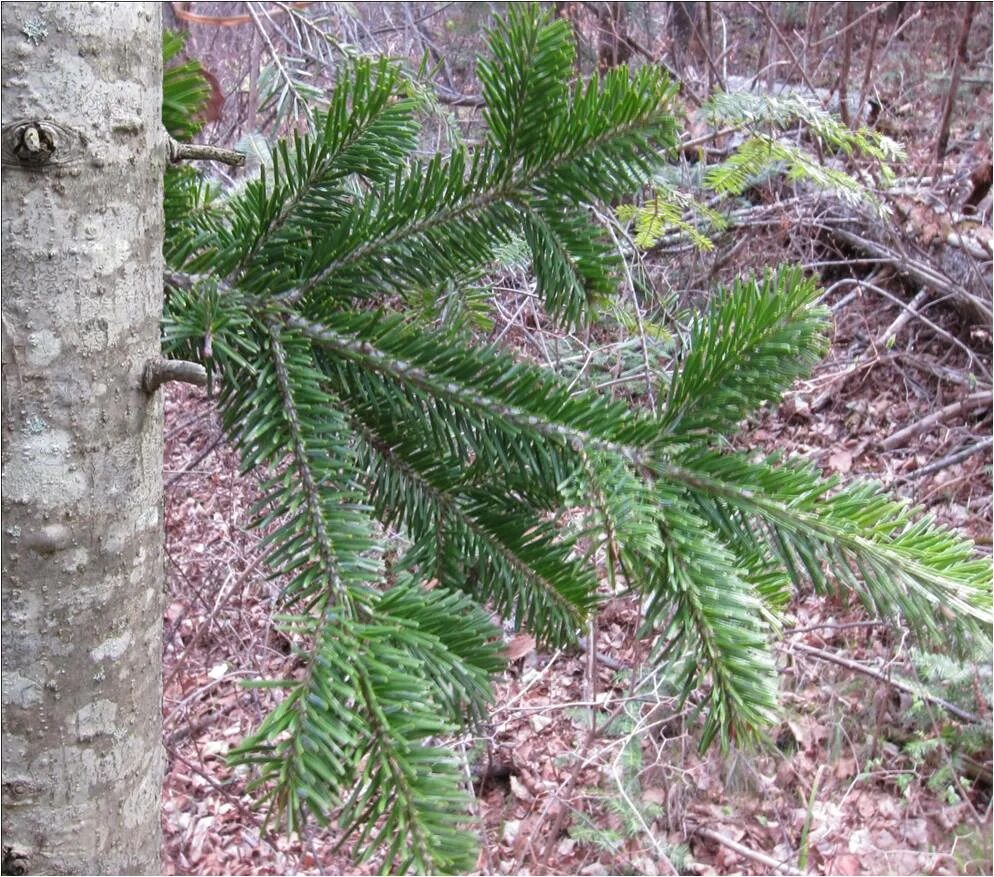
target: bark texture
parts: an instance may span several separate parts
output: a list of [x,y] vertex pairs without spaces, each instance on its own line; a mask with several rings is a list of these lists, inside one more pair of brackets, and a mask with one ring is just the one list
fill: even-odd
[[4,872],[11,873],[159,873],[161,754],[161,614],[163,559],[160,400],[141,389],[144,364],[159,354],[162,224],[161,185],[167,147],[161,125],[161,28],[159,3],[8,3],[2,5],[3,224],[3,536],[2,768]]

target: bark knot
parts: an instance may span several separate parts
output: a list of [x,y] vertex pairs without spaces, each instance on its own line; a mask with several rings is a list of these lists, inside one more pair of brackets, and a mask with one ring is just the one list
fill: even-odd
[[54,128],[43,123],[28,123],[15,130],[13,150],[18,159],[27,164],[36,165],[46,164],[53,158],[58,146],[58,139]]
[[0,874],[7,875],[23,875],[28,873],[30,862],[30,857],[28,853],[11,846],[3,845],[2,852],[2,863],[0,863]]

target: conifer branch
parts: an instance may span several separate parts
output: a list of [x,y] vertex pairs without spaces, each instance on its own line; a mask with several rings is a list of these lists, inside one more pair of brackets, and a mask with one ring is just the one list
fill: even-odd
[[533,433],[561,441],[576,449],[586,446],[592,449],[615,454],[636,464],[647,464],[650,458],[639,447],[601,439],[582,430],[564,425],[531,413],[520,407],[508,404],[467,387],[451,382],[402,360],[394,359],[378,349],[371,343],[353,338],[297,316],[289,316],[285,320],[286,325],[312,341],[389,378],[421,389],[436,397],[452,399],[458,405],[479,411]]
[[[793,582],[852,589],[883,617],[898,609],[918,632],[933,636],[946,620],[955,635],[982,637],[991,620],[991,566],[965,542],[866,485],[843,487],[802,466],[716,450],[746,414],[808,372],[825,346],[815,284],[790,270],[735,284],[700,315],[669,376],[666,404],[658,418],[642,415],[492,349],[481,350],[426,328],[431,315],[412,321],[375,311],[385,293],[402,292],[409,302],[483,276],[500,246],[524,239],[547,311],[560,324],[582,324],[598,298],[613,293],[619,257],[589,220],[587,207],[651,183],[677,139],[666,105],[674,91],[659,70],[615,71],[585,86],[571,86],[573,49],[567,27],[528,7],[514,7],[490,34],[491,60],[480,62],[487,125],[483,146],[418,163],[415,109],[393,64],[357,60],[343,71],[310,133],[277,143],[259,178],[228,194],[186,169],[170,169],[166,184],[168,290],[163,336],[168,354],[202,364],[210,387],[219,376],[222,422],[246,469],[269,470],[254,524],[266,532],[267,561],[284,579],[282,624],[305,667],[302,677],[255,683],[285,689],[285,697],[230,758],[259,770],[251,786],[292,831],[337,811],[342,831],[365,857],[384,851],[383,869],[447,872],[472,869],[475,857],[459,766],[438,742],[486,712],[501,647],[491,608],[556,643],[571,641],[596,601],[594,555],[600,547],[642,597],[657,669],[706,706],[702,743],[751,737],[776,716],[776,675],[769,648]],[[731,193],[770,155],[834,186],[848,184],[763,131],[711,180]],[[866,132],[848,132],[810,107],[773,105],[758,110],[764,126],[800,117],[825,141],[888,159],[892,145]],[[168,76],[167,114],[174,136],[188,136],[206,92],[194,66],[183,65]],[[386,579],[379,559],[385,547],[370,515],[401,530],[411,546]],[[664,191],[653,210],[680,227],[688,203]],[[584,509],[583,533],[559,528],[551,512]],[[748,124],[750,99],[729,99],[713,109]],[[592,544],[586,557],[573,556],[585,536]]]
[[330,592],[352,617],[356,612],[351,597],[340,576],[331,537],[323,512],[319,486],[315,479],[310,463],[311,457],[302,432],[299,413],[294,398],[294,388],[288,372],[286,355],[276,324],[268,323],[270,346],[276,378],[288,429],[288,434],[293,463],[302,486],[305,502],[322,568],[330,586]]

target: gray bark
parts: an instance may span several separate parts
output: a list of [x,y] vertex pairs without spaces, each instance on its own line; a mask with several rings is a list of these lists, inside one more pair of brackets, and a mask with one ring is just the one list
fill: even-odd
[[160,399],[142,391],[144,363],[158,356],[162,290],[162,180],[167,148],[161,124],[161,32],[159,4],[5,3],[2,8],[3,192],[3,345],[2,768],[4,872],[16,873],[159,873],[161,754],[161,624],[163,560]]

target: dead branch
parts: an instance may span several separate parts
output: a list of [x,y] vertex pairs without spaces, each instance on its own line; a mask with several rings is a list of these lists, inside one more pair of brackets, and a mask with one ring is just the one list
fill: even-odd
[[921,290],[915,297],[910,304],[902,306],[902,311],[884,332],[875,340],[873,345],[852,361],[849,365],[811,404],[811,409],[817,411],[824,407],[828,402],[838,391],[837,385],[839,381],[843,381],[856,371],[872,361],[880,360],[878,350],[886,347],[889,341],[897,336],[899,332],[917,313],[918,309],[927,298],[928,294],[926,290]]
[[[990,300],[989,281],[985,292],[982,288],[969,289],[955,280],[926,254],[911,254],[912,242],[895,240],[894,227],[884,228],[881,223],[869,220],[867,216],[850,215],[848,220],[824,226],[830,236],[864,254],[880,260],[917,285],[927,286],[940,295],[948,296],[955,307],[972,322],[989,326],[994,315]],[[966,251],[973,260],[973,251]]]
[[787,875],[799,875],[800,872],[783,863],[779,862],[766,854],[752,849],[722,834],[711,829],[700,826],[695,829],[695,833],[730,849],[742,856],[767,867],[776,873]]
[[994,444],[994,438],[985,438],[954,453],[914,471],[903,477],[900,481],[905,482],[917,479],[949,467],[965,460],[977,453],[990,449]]
[[948,92],[946,96],[935,149],[935,157],[936,167],[941,171],[945,156],[948,141],[950,124],[961,74],[961,65],[967,58],[967,46],[972,22],[977,4],[971,0],[963,5],[963,13],[956,51],[953,61]]
[[[912,314],[913,318],[928,327],[937,335],[944,338],[967,354],[971,367],[975,367],[989,382],[992,376],[990,370],[973,350],[949,332],[917,311]],[[884,289],[865,280],[862,285],[893,302],[903,308],[907,307],[901,299]]]
[[928,702],[935,704],[962,721],[973,724],[978,724],[982,721],[980,717],[922,689],[902,680],[894,678],[865,665],[848,659],[827,651],[798,642],[793,642],[786,647],[791,651],[798,651],[819,659],[871,677]]
[[970,395],[954,403],[945,406],[941,409],[907,426],[885,439],[882,444],[883,449],[890,451],[903,446],[912,438],[928,431],[941,422],[977,408],[990,407],[994,399],[994,395],[990,392],[978,392]]

